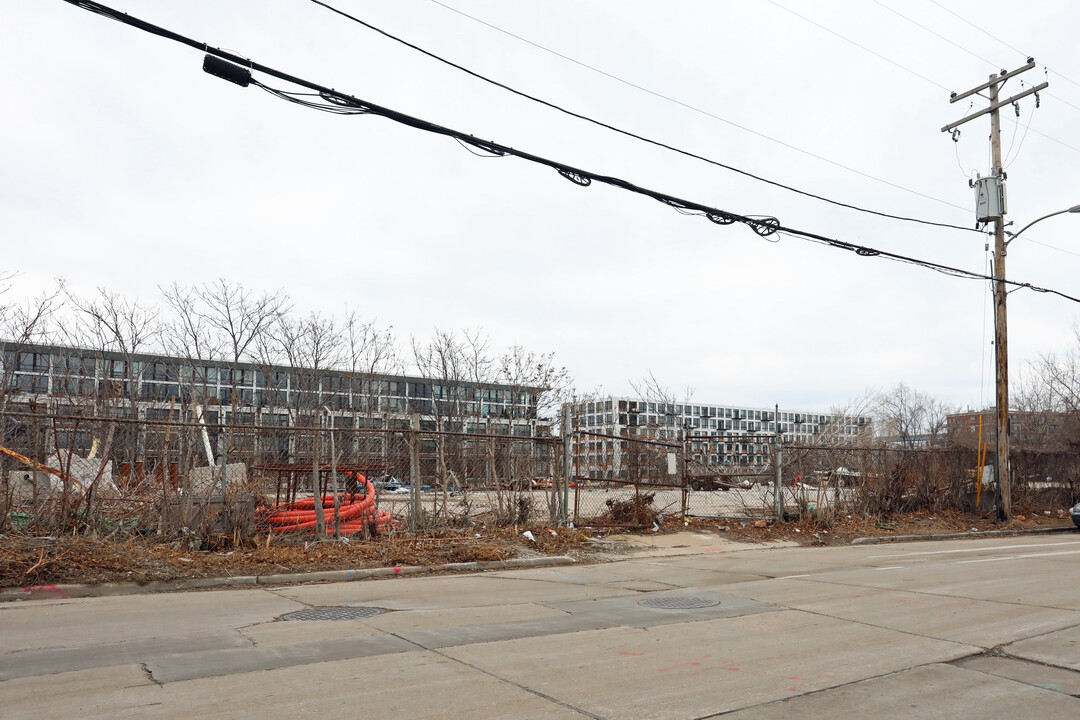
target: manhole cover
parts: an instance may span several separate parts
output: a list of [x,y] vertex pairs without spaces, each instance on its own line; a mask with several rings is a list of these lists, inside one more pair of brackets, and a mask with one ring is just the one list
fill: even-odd
[[371,607],[341,607],[324,607],[301,610],[284,615],[282,619],[288,621],[331,621],[364,619],[373,617],[384,613],[383,609]]
[[659,597],[657,598],[651,598],[640,601],[639,605],[660,609],[695,609],[712,607],[720,604],[718,600],[714,600],[700,597]]

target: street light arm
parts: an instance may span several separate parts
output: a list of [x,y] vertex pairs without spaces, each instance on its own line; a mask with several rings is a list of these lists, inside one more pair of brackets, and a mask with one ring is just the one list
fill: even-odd
[[1029,228],[1038,223],[1048,218],[1067,213],[1080,213],[1080,205],[1075,205],[1075,206],[1062,210],[1045,215],[1029,223],[1015,233],[1009,233],[1010,237],[1005,243],[1006,246]]

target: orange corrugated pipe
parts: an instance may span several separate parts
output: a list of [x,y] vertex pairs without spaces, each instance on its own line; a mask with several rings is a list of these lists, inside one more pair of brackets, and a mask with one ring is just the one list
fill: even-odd
[[[388,512],[375,509],[376,492],[373,484],[361,473],[344,472],[348,475],[353,475],[357,481],[365,484],[365,493],[361,496],[355,493],[338,496],[340,502],[338,515],[340,532],[347,534],[359,533],[366,527],[374,524],[379,531],[397,529],[397,523]],[[280,533],[299,532],[313,532],[317,523],[315,508],[316,499],[312,497],[273,506],[261,519],[262,523],[269,526],[272,531]],[[320,497],[323,508],[330,509],[334,507],[333,494]],[[332,522],[326,529],[328,534],[333,532]]]

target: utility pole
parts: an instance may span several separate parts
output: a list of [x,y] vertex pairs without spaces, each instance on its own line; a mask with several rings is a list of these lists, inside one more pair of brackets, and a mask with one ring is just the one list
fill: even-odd
[[1005,228],[1005,174],[1002,168],[1000,133],[1000,108],[1007,105],[1015,105],[1019,99],[1035,93],[1038,107],[1038,92],[1049,86],[1046,81],[1004,100],[999,100],[999,91],[1007,80],[1034,68],[1036,63],[1029,56],[1027,64],[1011,72],[1003,70],[998,74],[991,75],[988,82],[963,93],[950,95],[950,103],[988,91],[989,106],[942,128],[942,132],[952,132],[954,141],[959,137],[958,127],[985,114],[990,114],[992,164],[991,175],[972,184],[977,190],[977,224],[993,220],[995,232],[994,272],[996,401],[997,428],[996,451],[996,500],[998,519],[1004,522],[1011,517],[1011,481],[1009,457],[1009,400],[1007,334],[1006,249]]

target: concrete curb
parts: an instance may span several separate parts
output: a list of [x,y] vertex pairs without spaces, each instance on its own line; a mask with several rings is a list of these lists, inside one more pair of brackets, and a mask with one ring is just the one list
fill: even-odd
[[59,599],[144,594],[199,589],[286,585],[300,583],[333,582],[347,582],[372,578],[442,572],[476,571],[555,566],[572,564],[576,561],[568,556],[546,556],[533,558],[520,558],[503,561],[485,561],[454,563],[431,566],[405,566],[324,571],[258,576],[241,576],[185,579],[185,580],[136,583],[66,584],[7,588],[0,588],[0,603],[21,600]]
[[883,536],[855,538],[848,544],[853,545],[865,545],[925,541],[960,539],[968,539],[984,537],[1005,537],[1025,535],[1057,534],[1078,531],[1075,527],[1062,526],[1064,527],[1047,528],[1024,530],[1005,530],[926,535]]

